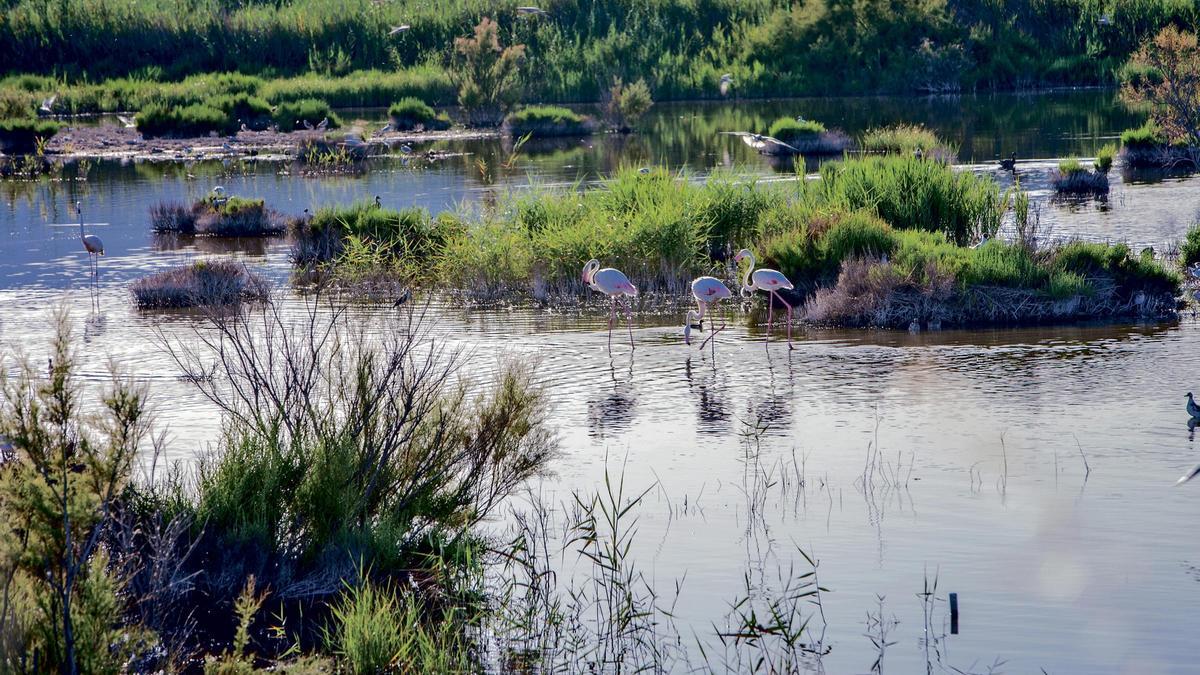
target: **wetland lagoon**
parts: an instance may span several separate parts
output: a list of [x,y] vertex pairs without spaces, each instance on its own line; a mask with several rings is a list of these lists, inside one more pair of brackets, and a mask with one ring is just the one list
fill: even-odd
[[[718,132],[762,128],[778,117],[803,115],[854,136],[887,124],[921,124],[958,149],[954,170],[993,179],[1005,191],[1015,180],[995,160],[1016,153],[1018,179],[1038,216],[1043,242],[1080,240],[1175,252],[1200,210],[1200,176],[1113,168],[1105,198],[1057,199],[1049,178],[1061,158],[1089,158],[1141,120],[1110,89],[922,98],[875,97],[655,104],[635,133],[514,142],[496,138],[413,142],[413,154],[371,158],[353,175],[297,175],[290,162],[241,159],[71,160],[57,177],[0,181],[0,345],[10,390],[55,374],[55,315],[64,311],[77,357],[72,375],[84,412],[97,414],[113,368],[147,390],[157,435],[141,437],[127,463],[148,493],[138,508],[181,518],[169,583],[133,575],[130,589],[159,594],[127,610],[129,623],[161,632],[159,651],[132,651],[124,669],[161,668],[188,631],[212,641],[209,667],[264,666],[279,657],[300,673],[334,668],[305,654],[320,645],[355,663],[401,663],[400,670],[753,672],[1184,673],[1195,671],[1193,615],[1200,600],[1200,546],[1191,535],[1200,482],[1175,485],[1200,459],[1184,395],[1200,383],[1200,326],[1190,305],[1168,318],[914,331],[796,324],[791,352],[778,325],[765,347],[764,303],[735,296],[708,316],[728,326],[702,350],[682,340],[687,289],[635,301],[631,352],[622,320],[608,349],[608,301],[586,289],[553,301],[475,299],[452,288],[419,287],[407,302],[341,302],[296,284],[292,237],[216,238],[151,233],[150,208],[163,201],[193,202],[220,185],[230,195],[260,198],[285,217],[376,198],[388,208],[487,214],[534,195],[598,189],[619,171],[652,166],[694,184],[715,174],[765,186],[812,180],[823,159],[779,163]],[[199,310],[137,310],[128,284],[153,272],[216,257],[234,259],[272,283],[271,307],[249,306],[241,319]],[[364,366],[366,388],[389,406],[418,393],[411,418],[362,412],[348,391],[325,390],[331,417],[311,411],[285,432],[257,423],[304,383],[277,372],[269,354],[327,376]],[[403,504],[363,490],[349,506],[337,491],[399,448],[347,441],[338,413],[419,447],[433,434],[467,439],[461,452],[414,472],[398,463],[386,474]],[[149,547],[152,519],[126,514],[101,547],[111,559]],[[75,202],[106,247],[94,282],[80,241]],[[265,438],[280,445],[318,439],[320,449],[277,473]],[[338,332],[342,346],[304,357],[306,325]],[[371,640],[399,624],[419,636],[399,657]],[[404,355],[398,373],[355,360],[362,345]],[[262,607],[246,613],[247,641],[239,644],[230,624],[239,593]],[[255,373],[278,399],[265,404],[230,384]],[[463,487],[452,500],[422,481],[466,484],[465,475],[486,475],[489,488]],[[338,111],[363,127],[385,123],[385,110]],[[368,577],[389,564],[406,571],[373,586],[341,581]],[[436,493],[448,501],[438,516],[409,512]],[[211,347],[256,342],[268,352],[221,352]],[[345,476],[334,475],[338,447],[355,457]],[[358,517],[367,535],[320,515]],[[190,609],[195,620],[187,627],[160,614]],[[300,497],[277,504],[262,492],[293,490]],[[270,507],[286,515],[278,523],[255,520]],[[289,542],[267,551],[262,530]],[[1018,237],[1008,216],[996,238]],[[76,124],[119,125],[104,116]],[[373,587],[393,603],[364,596]],[[246,592],[246,571],[261,582]],[[414,386],[408,367],[428,378]],[[180,662],[202,668],[195,652]],[[203,544],[206,530],[226,538]]]

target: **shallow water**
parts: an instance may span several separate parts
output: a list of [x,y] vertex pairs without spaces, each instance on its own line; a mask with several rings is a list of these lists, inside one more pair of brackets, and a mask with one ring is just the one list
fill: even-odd
[[[896,619],[882,664],[885,672],[958,669],[980,673],[1000,658],[1003,672],[1194,673],[1192,610],[1200,600],[1200,543],[1189,535],[1200,495],[1200,482],[1173,488],[1176,478],[1200,460],[1183,404],[1200,364],[1200,324],[1188,314],[1175,324],[1084,326],[928,333],[796,329],[796,350],[789,353],[778,330],[769,345],[738,307],[728,308],[729,326],[705,352],[684,346],[676,317],[639,316],[632,355],[622,325],[607,353],[604,306],[569,311],[528,308],[470,309],[436,300],[437,332],[469,350],[471,372],[487,373],[505,353],[536,358],[536,374],[549,388],[564,454],[540,490],[552,501],[601,485],[606,468],[637,492],[659,482],[641,507],[637,559],[664,590],[686,574],[677,609],[680,626],[704,633],[742,593],[746,569],[769,591],[776,565],[799,560],[796,545],[819,559],[827,627],[825,673],[868,672],[878,655],[865,636],[865,619],[883,595],[883,617]],[[87,354],[85,376],[98,385],[106,379],[108,359],[152,385],[161,420],[171,431],[167,459],[190,461],[213,439],[217,418],[159,347],[158,339],[187,340],[198,323],[187,313],[140,313],[131,308],[124,284],[149,271],[204,254],[237,254],[281,284],[287,279],[287,242],[157,242],[148,233],[147,206],[160,199],[202,194],[218,179],[233,193],[260,195],[284,211],[378,193],[389,203],[417,203],[435,209],[463,201],[476,204],[494,194],[465,161],[426,169],[393,164],[358,178],[309,179],[277,175],[278,166],[253,166],[245,176],[211,166],[97,165],[84,183],[0,184],[6,199],[0,222],[0,346],[28,350],[37,363],[46,349],[51,309],[66,306]],[[846,99],[805,104],[806,116],[827,119],[841,109],[847,127],[904,119],[935,123],[957,104],[964,134],[954,137],[980,165],[988,148],[1015,145],[1022,156],[1084,155],[1130,122],[1107,93],[1088,92],[1057,99],[915,100]],[[1043,219],[1055,235],[1115,239],[1160,247],[1181,236],[1200,202],[1200,179],[1118,182],[1106,203],[1043,204]],[[633,141],[604,137],[565,155],[529,155],[496,181],[501,189],[530,182],[555,183],[602,175],[620,163],[641,163],[613,144]],[[734,144],[714,150],[685,118],[673,141],[643,157],[702,174],[726,161],[763,176],[778,175],[770,165]],[[65,205],[83,200],[86,221],[107,243],[94,308],[73,214]],[[772,116],[794,101],[716,106],[656,106],[656,125],[669,117]],[[766,491],[763,518],[752,517],[747,474],[755,449],[777,484]],[[918,592],[936,574],[939,597],[927,637]],[[1044,197],[1050,160],[1023,166],[1022,183]],[[960,634],[948,633],[947,592],[959,594]],[[759,446],[745,441],[751,427],[761,428]],[[1008,125],[1003,142],[980,140]]]

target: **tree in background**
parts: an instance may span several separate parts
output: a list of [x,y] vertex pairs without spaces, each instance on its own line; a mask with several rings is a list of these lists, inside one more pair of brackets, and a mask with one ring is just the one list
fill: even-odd
[[1126,99],[1135,103],[1147,103],[1152,106],[1151,115],[1153,121],[1165,134],[1168,141],[1185,143],[1190,146],[1200,146],[1200,53],[1196,34],[1178,30],[1172,25],[1161,31],[1134,54],[1128,72],[1135,73],[1124,82],[1122,93]]
[[456,38],[454,42],[455,54],[454,79],[459,91],[458,100],[471,124],[484,125],[495,125],[500,123],[508,109],[520,99],[519,69],[525,58],[525,45],[500,46],[498,23],[486,17],[474,29],[474,36]]

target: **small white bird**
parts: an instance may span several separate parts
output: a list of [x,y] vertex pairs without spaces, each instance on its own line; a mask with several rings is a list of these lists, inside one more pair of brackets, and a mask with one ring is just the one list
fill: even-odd
[[728,95],[731,85],[734,84],[732,73],[727,73],[721,76],[719,86],[719,90],[722,97],[724,97]]
[[651,173],[651,169],[648,167],[643,167],[639,168],[638,173],[642,175],[646,175]]
[[52,108],[58,96],[53,95],[42,101],[38,113],[48,115],[53,114]]
[[314,126],[306,119],[305,118],[302,122],[305,129],[308,130],[313,130]]
[[981,236],[979,241],[974,244],[969,246],[969,249],[977,249],[983,246],[989,241],[989,237],[985,234]]
[[[592,259],[583,266],[582,279],[592,290],[606,294],[612,301],[608,331],[608,342],[610,352],[611,348],[612,329],[616,319],[617,298],[623,295],[633,297],[637,296],[638,290],[623,272],[613,268],[601,268],[598,260]],[[629,331],[631,350],[635,348],[632,333],[632,314],[631,301],[627,301],[627,324]]]
[[736,131],[734,132],[719,132],[724,135],[731,135],[740,137],[745,144],[763,154],[772,155],[800,154],[800,150],[792,145],[770,136],[744,131]]
[[545,15],[548,13],[537,6],[518,6],[516,9],[518,15],[530,16],[531,15]]
[[402,24],[404,25],[390,27],[391,29],[388,34],[389,36],[393,36],[410,30],[410,26],[406,24]]
[[316,125],[316,129],[321,130],[325,130],[328,126],[329,120],[326,116]]
[[389,122],[379,129],[377,133],[381,133],[379,134],[385,133],[391,130],[392,126],[390,122]]
[[792,306],[777,293],[782,290],[790,290],[794,288],[793,284],[781,272],[770,269],[754,269],[756,261],[752,253],[747,249],[742,249],[734,258],[735,262],[740,264],[744,260],[750,260],[743,278],[741,292],[746,295],[751,295],[756,289],[768,292],[771,297],[768,301],[767,341],[769,341],[769,333],[773,317],[773,303],[771,299],[777,299],[787,307],[787,332],[789,349],[793,349],[791,341]]
[[119,122],[123,124],[125,128],[136,128],[136,119],[121,115],[116,115]]
[[402,144],[399,148],[402,154],[407,155],[412,154],[413,150],[411,146],[407,144]]

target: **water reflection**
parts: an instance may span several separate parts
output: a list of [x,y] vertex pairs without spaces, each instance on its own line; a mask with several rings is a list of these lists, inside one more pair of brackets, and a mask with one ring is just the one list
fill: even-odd
[[693,365],[694,359],[689,356],[685,361],[685,374],[688,384],[688,388],[694,396],[698,419],[697,431],[703,434],[714,435],[724,435],[730,433],[732,416],[729,410],[728,385],[724,380],[715,360],[711,360],[702,356],[699,365]]
[[633,422],[637,399],[636,391],[634,387],[634,362],[631,357],[627,365],[618,363],[615,359],[610,359],[606,382],[604,378],[598,378],[593,384],[593,394],[587,401],[588,435],[595,439],[602,441],[628,429]]

